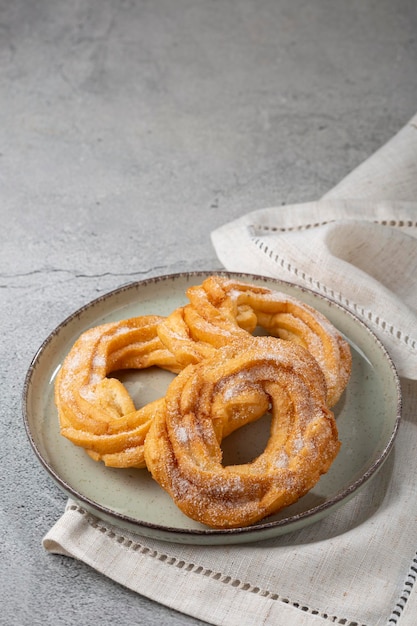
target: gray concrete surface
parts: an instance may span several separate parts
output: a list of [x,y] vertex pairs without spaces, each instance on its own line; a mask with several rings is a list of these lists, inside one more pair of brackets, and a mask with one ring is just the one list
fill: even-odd
[[25,373],[38,346],[63,318],[98,295],[127,282],[169,272],[220,267],[208,236],[213,228],[254,208],[317,199],[389,138],[417,111],[417,21],[415,0],[354,0],[348,3],[331,0],[73,0],[0,0],[0,244],[1,378],[0,623],[8,626],[146,624],[192,625],[200,622],[139,596],[101,576],[82,563],[44,553],[40,540],[64,509],[65,497],[42,469],[29,447],[21,416],[21,394]]

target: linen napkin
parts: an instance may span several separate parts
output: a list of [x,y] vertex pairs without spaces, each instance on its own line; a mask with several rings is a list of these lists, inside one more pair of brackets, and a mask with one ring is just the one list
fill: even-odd
[[417,379],[417,202],[387,202],[368,200],[347,200],[327,199],[315,203],[258,210],[212,233],[212,239],[220,260],[228,270],[246,272],[279,278],[314,290],[348,308],[368,325],[385,345],[395,362],[400,375]]
[[320,201],[297,206],[260,210],[223,227],[211,234],[215,250],[226,269],[275,276],[312,287],[352,309],[370,325],[390,351],[402,376],[403,419],[393,451],[377,476],[349,502],[318,523],[284,536],[249,545],[207,546],[180,545],[142,537],[98,520],[69,499],[65,512],[43,539],[45,550],[79,559],[115,581],[163,604],[217,626],[277,625],[316,626],[335,623],[353,626],[414,625],[417,606],[415,583],[417,575],[417,503],[415,481],[417,470],[417,384],[415,323],[417,312],[416,290],[417,163],[417,115],[389,142]]

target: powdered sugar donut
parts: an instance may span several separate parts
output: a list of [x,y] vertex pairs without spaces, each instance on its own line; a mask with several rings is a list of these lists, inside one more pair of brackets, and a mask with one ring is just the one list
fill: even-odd
[[[237,351],[232,347],[219,348],[214,357],[186,367],[170,384],[165,397],[165,409],[155,416],[145,442],[145,461],[154,478],[171,496],[179,508],[188,516],[211,527],[228,528],[247,526],[293,503],[310,490],[329,468],[340,448],[334,415],[327,406],[327,391],[323,373],[313,356],[303,347],[269,337],[253,337],[244,350]],[[249,464],[223,466],[220,443],[226,434],[248,422],[258,420],[267,410],[272,413],[271,433],[264,452]]]
[[55,401],[58,411],[61,433],[75,444],[86,449],[92,458],[113,467],[144,467],[143,446],[145,438],[154,415],[160,411],[164,403],[163,397],[137,410],[126,388],[118,379],[109,377],[110,372],[125,369],[142,369],[155,366],[177,373],[182,367],[160,341],[157,334],[157,327],[163,318],[153,315],[148,315],[96,326],[84,332],[74,344],[64,361],[55,381]]
[[234,344],[243,347],[248,333],[252,334],[257,327],[271,335],[304,346],[314,357],[324,372],[327,386],[327,402],[330,407],[334,406],[340,398],[349,380],[351,369],[351,353],[348,343],[326,317],[314,308],[289,295],[263,287],[219,276],[211,276],[200,285],[190,287],[187,292],[190,303],[176,310],[163,321],[158,328],[158,334],[162,341],[176,356],[182,364],[197,363],[202,359],[214,354],[214,350],[221,346]]

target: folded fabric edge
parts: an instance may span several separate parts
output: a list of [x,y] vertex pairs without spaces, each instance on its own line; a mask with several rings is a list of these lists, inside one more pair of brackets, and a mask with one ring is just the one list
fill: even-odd
[[321,225],[339,220],[365,220],[400,229],[417,238],[417,190],[412,198],[395,201],[355,197],[343,198],[327,198],[301,203],[284,204],[257,208],[235,219],[220,226],[212,231],[211,238],[226,228],[235,227],[242,224],[256,228],[263,228],[267,231],[283,232],[297,230],[301,231],[317,227]]
[[[265,225],[266,231],[279,237],[283,228],[278,209],[271,208],[258,210],[222,226],[211,233],[212,244],[220,261],[228,271],[249,273],[287,281],[304,288],[311,289],[326,297],[329,297],[349,310],[367,325],[387,348],[393,359],[400,376],[417,380],[417,353],[416,336],[411,334],[413,330],[408,321],[407,329],[396,329],[394,335],[388,319],[381,325],[381,315],[374,316],[371,311],[355,302],[350,302],[341,293],[339,298],[330,296],[335,290],[333,285],[322,280],[317,275],[315,281],[309,280],[306,273],[299,268],[293,268],[283,257],[278,265],[271,254],[273,250],[263,240],[261,236],[253,233],[254,224]],[[333,221],[345,218],[346,202],[325,202],[321,207],[321,201],[299,205],[293,205],[284,209],[294,209],[298,218],[307,219],[317,227],[325,223],[333,207]],[[402,209],[397,215],[398,221],[394,224],[391,213],[384,204],[376,206],[372,212],[365,217],[370,221],[376,218],[387,223],[387,227],[402,230],[406,223],[413,237],[417,237],[417,221],[412,219],[414,210],[417,219],[417,203],[399,203]],[[324,221],[318,224],[314,217],[320,208],[325,208]],[[361,207],[361,203],[354,203],[354,215],[358,217]],[[400,330],[405,340],[399,345],[397,334]],[[378,322],[374,321],[375,316]]]
[[[97,571],[129,589],[173,609],[217,626],[251,626],[255,623],[273,623],[277,626],[323,626],[323,620],[341,621],[346,624],[350,623],[348,619],[319,613],[317,609],[304,606],[295,606],[275,594],[245,585],[241,586],[220,573],[193,567],[172,556],[168,558],[157,550],[159,546],[157,541],[153,549],[140,544],[141,538],[137,536],[135,544],[129,537],[122,541],[123,531],[97,522],[91,523],[89,516],[69,499],[65,512],[43,538],[43,546],[49,553],[63,555],[82,561]],[[175,554],[176,546],[168,543],[170,555]],[[146,570],[146,577],[140,573]]]
[[414,199],[417,194],[417,114],[415,114],[397,133],[328,192],[322,197],[327,199],[350,198],[350,197],[359,198],[393,200],[401,200]]

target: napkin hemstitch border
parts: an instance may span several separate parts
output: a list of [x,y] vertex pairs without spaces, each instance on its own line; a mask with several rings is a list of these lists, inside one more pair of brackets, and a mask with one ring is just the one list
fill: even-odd
[[402,590],[388,621],[389,626],[398,624],[401,617],[417,581],[417,550],[411,562],[410,567],[404,582]]
[[[112,541],[116,542],[125,549],[137,552],[145,557],[157,560],[163,564],[181,569],[199,576],[203,576],[214,581],[232,587],[234,591],[241,591],[259,596],[266,600],[280,603],[284,606],[289,606],[305,614],[309,614],[313,617],[320,618],[331,623],[342,624],[346,626],[369,626],[359,621],[330,614],[308,606],[304,604],[280,595],[279,593],[264,589],[250,583],[193,563],[149,547],[134,538],[130,538],[123,533],[123,529],[105,523],[75,502],[69,501],[66,507],[66,512],[74,512],[82,516],[89,525],[95,530],[106,536]],[[60,553],[59,550],[53,549],[47,547],[48,536],[44,536],[43,546],[50,552]],[[132,533],[132,537],[141,538]],[[180,611],[180,607],[171,606]]]
[[370,310],[366,310],[363,306],[359,306],[355,303],[344,297],[340,292],[336,292],[334,289],[315,279],[304,271],[294,266],[278,253],[259,236],[255,238],[252,236],[252,243],[256,248],[274,261],[278,265],[290,274],[296,276],[298,280],[303,280],[307,288],[314,289],[325,296],[332,299],[339,304],[359,315],[365,320],[372,322],[375,326],[379,328],[381,333],[385,334],[391,338],[400,341],[406,349],[415,351],[417,347],[417,339],[409,335],[404,333],[379,315],[375,316]]
[[[309,230],[335,223],[339,220],[336,219],[328,219],[320,222],[316,222],[301,224],[294,226],[277,226],[266,224],[256,223],[248,224],[248,228],[252,229],[255,235],[260,235],[261,232],[283,233],[296,231]],[[363,221],[370,221],[371,223],[400,229],[403,228],[417,228],[417,220],[395,219],[390,220],[386,219],[375,219]],[[358,218],[352,218],[344,217],[343,221],[353,221]]]

